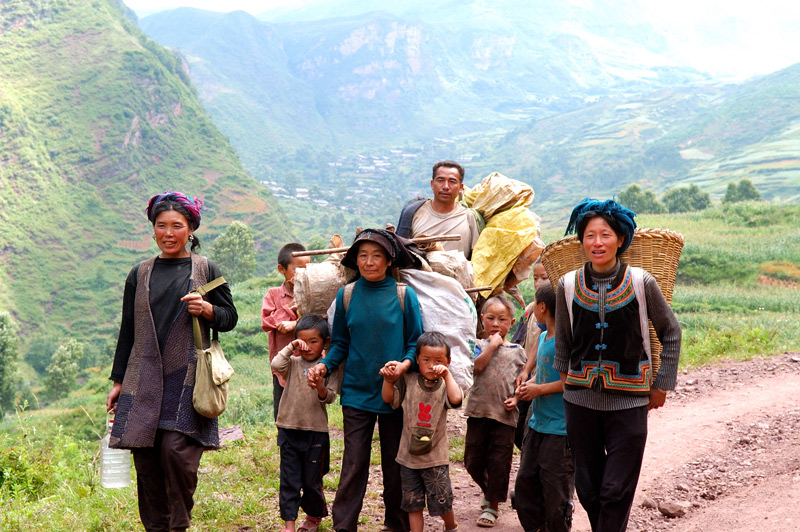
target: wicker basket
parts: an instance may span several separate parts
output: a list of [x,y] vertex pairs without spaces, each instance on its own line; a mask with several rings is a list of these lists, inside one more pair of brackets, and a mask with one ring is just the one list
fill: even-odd
[[[642,268],[653,275],[667,302],[671,304],[678,264],[684,241],[681,234],[669,230],[645,228],[647,229],[637,229],[630,247],[620,257],[625,263]],[[582,266],[587,262],[583,247],[576,236],[571,236],[549,244],[542,252],[541,259],[555,290],[560,278],[566,273]],[[654,377],[660,368],[660,355],[662,347],[651,324],[650,331],[653,371]]]

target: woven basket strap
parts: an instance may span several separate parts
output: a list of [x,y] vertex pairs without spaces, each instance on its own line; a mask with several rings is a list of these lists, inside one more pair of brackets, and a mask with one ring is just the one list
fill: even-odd
[[639,318],[642,337],[642,341],[643,347],[651,363],[652,363],[652,355],[647,312],[646,295],[644,285],[644,270],[637,267],[631,267],[632,283],[639,310]]
[[570,326],[570,330],[572,330],[573,316],[572,301],[574,297],[575,287],[575,278],[578,270],[564,274],[564,289],[566,304],[568,311]]

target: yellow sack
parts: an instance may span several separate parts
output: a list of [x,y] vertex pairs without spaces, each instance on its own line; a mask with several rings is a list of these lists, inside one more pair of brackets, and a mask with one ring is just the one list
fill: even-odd
[[488,224],[493,215],[515,207],[529,207],[534,199],[534,192],[531,186],[523,182],[509,178],[501,173],[493,172],[487,176],[477,185],[470,189],[465,187],[463,197],[468,206],[478,211],[485,219]]
[[474,271],[474,286],[491,286],[495,289],[504,284],[506,278],[523,251],[538,239],[540,248],[545,247],[539,238],[539,218],[524,206],[518,206],[511,209],[495,214],[487,224],[486,228],[482,231],[472,252],[471,259]]

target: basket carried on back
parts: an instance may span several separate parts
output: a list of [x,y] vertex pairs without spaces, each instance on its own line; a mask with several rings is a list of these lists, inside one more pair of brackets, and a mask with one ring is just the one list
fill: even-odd
[[[670,230],[645,228],[636,230],[630,247],[620,256],[621,260],[633,266],[639,267],[649,272],[656,280],[667,302],[671,304],[678,264],[684,241],[683,235]],[[570,236],[547,245],[541,255],[541,261],[555,290],[560,278],[568,272],[580,268],[588,261],[582,245],[576,236]],[[650,338],[652,355],[653,375],[655,376],[660,368],[662,347],[651,324],[650,329]]]

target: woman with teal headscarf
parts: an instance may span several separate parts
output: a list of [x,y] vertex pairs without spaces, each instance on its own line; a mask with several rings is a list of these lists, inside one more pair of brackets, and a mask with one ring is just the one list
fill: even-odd
[[[633,212],[613,200],[600,201],[586,198],[573,209],[566,233],[576,232],[588,259],[584,266],[564,275],[558,284],[557,300],[556,315],[556,355],[554,366],[560,373],[565,384],[564,399],[567,435],[575,465],[575,486],[580,502],[587,512],[593,532],[623,532],[626,528],[642,463],[647,435],[648,410],[663,406],[667,391],[675,387],[682,329],[651,274],[622,262],[619,257],[631,244],[636,226]],[[662,345],[661,368],[654,378],[645,340],[646,326],[640,326],[640,307],[644,307]]]

